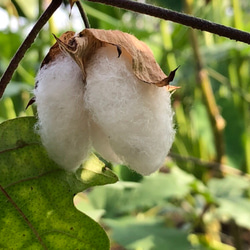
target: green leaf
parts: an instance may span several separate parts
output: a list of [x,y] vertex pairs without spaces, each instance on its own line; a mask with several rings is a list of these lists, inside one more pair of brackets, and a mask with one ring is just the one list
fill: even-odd
[[242,176],[227,176],[223,179],[214,179],[216,178],[211,179],[208,183],[208,187],[213,196],[220,198],[235,197],[240,197],[243,195],[244,191],[250,188],[250,181],[247,177],[245,178]]
[[31,19],[35,19],[37,14],[36,15],[37,11],[36,11],[37,6],[35,2],[31,0],[23,1],[19,0],[15,0],[14,3],[17,8],[18,6],[18,10],[20,10],[22,11],[18,13],[21,14],[25,16],[27,18]]
[[[34,117],[27,117],[11,120],[0,124],[0,218],[0,236],[1,240],[0,245],[0,249],[101,249],[109,249],[109,241],[107,236],[103,229],[94,221],[84,214],[80,213],[73,205],[73,198],[75,194],[91,186],[94,183],[84,183],[76,177],[74,173],[69,173],[59,168],[53,161],[49,159],[45,150],[40,142],[39,136],[34,133],[34,125],[36,121]],[[95,179],[95,184],[98,184],[98,179]]]
[[[145,177],[141,183],[129,182],[120,182],[115,185],[108,185],[104,187],[95,187],[88,195],[89,201],[97,211],[104,209],[106,212],[104,217],[113,217],[124,213],[133,212],[139,209],[145,210],[157,205],[158,206],[165,204],[168,199],[183,199],[192,189],[191,183],[192,184],[194,180],[193,176],[192,176],[177,168],[172,168],[170,174],[164,174],[158,173],[149,177]],[[85,210],[86,205],[86,200],[82,200],[79,204],[79,209],[85,213],[89,214],[89,211]]]
[[244,227],[250,229],[250,201],[249,197],[245,197],[245,194],[250,187],[250,183],[249,179],[241,176],[228,176],[223,179],[213,179],[209,181],[208,186],[211,193],[215,198],[219,206],[216,211],[216,215],[223,221],[228,221],[232,219],[239,225]]
[[0,33],[0,44],[1,48],[5,48],[1,50],[1,64],[0,69],[3,67],[5,67],[5,65],[1,65],[4,63],[4,59],[6,60],[6,64],[9,63],[9,59],[11,58],[18,48],[21,42],[21,36],[17,33],[5,32],[7,33],[1,32]]
[[111,234],[114,241],[121,245],[126,249],[130,250],[135,249],[141,249],[145,250],[158,249],[174,250],[187,249],[191,249],[191,245],[187,239],[188,233],[184,231],[172,228],[168,228],[161,220],[157,219],[149,218],[145,217],[139,218],[130,217],[126,217],[121,219],[105,219],[104,222],[112,230]]
[[159,204],[159,201],[163,201],[172,198],[179,199],[183,198],[190,192],[191,188],[190,184],[194,181],[194,177],[188,174],[176,167],[172,167],[170,174],[161,174],[161,173],[144,178],[141,185],[136,189],[133,195],[134,202],[138,205],[142,207],[149,207],[153,205]]
[[[120,25],[120,20],[115,18],[111,15],[107,14],[107,11],[99,10],[95,7],[91,7],[90,5],[92,4],[87,4],[83,3],[83,6],[86,11],[88,14],[89,15],[100,20],[102,24],[102,25],[106,23],[108,24],[112,27],[116,27]],[[108,6],[102,6],[105,8],[111,8]]]
[[88,198],[84,199],[78,195],[78,203],[77,207],[78,209],[92,217],[92,211],[90,212],[87,204],[90,204],[93,210],[96,214],[100,211],[105,211],[105,217],[113,217],[129,211],[134,210],[137,205],[136,201],[133,204],[132,192],[139,184],[132,182],[120,182],[115,185],[107,185],[103,187],[96,187],[90,192],[88,192]]
[[99,221],[101,217],[105,214],[105,210],[103,209],[96,209],[93,205],[89,200],[86,194],[82,192],[80,193],[78,193],[74,198],[74,203],[77,209],[86,214],[90,217],[96,221]]
[[11,97],[19,95],[22,91],[27,90],[25,91],[30,91],[32,90],[32,86],[26,83],[20,82],[15,82],[13,81],[9,84],[8,84],[3,95],[3,99],[7,97]]
[[92,154],[89,158],[84,164],[82,168],[80,168],[77,172],[82,182],[86,184],[86,185],[93,186],[109,184],[117,182],[118,180],[117,176],[108,168],[104,165],[106,164],[100,160],[96,155]]
[[228,160],[228,164],[231,165],[236,168],[240,169],[243,163],[244,159],[244,146],[242,138],[243,138],[244,130],[244,120],[241,114],[230,98],[230,100],[227,96],[226,98],[221,98],[219,102],[219,105],[223,107],[222,111],[222,115],[225,120],[226,120],[225,135],[225,140],[226,152]]
[[216,212],[216,215],[223,221],[229,221],[233,219],[239,226],[244,227],[250,230],[250,212],[249,214],[250,208],[250,200],[238,197],[233,197],[235,198],[230,197],[232,198],[226,199],[222,198],[218,200],[220,206],[219,207]]
[[20,118],[14,119],[4,122],[0,124],[0,152],[1,154],[8,150],[13,150],[16,148],[22,148],[22,147],[34,144],[40,145],[40,139],[38,135],[39,134],[34,133],[34,127],[36,120],[34,117],[23,117],[25,118]]
[[[191,122],[191,126],[196,132],[197,139],[205,146],[208,153],[208,155],[203,155],[204,158],[207,157],[215,155],[215,150],[213,141],[213,137],[212,130],[209,120],[208,114],[206,108],[206,106],[200,101],[194,101],[193,106],[190,112]],[[200,152],[203,153],[205,152]]]

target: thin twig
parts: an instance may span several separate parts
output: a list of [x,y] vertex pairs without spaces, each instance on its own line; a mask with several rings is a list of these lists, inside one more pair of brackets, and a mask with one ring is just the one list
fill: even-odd
[[85,27],[86,28],[90,28],[90,24],[87,16],[82,6],[80,1],[76,1],[76,4],[83,20]]
[[63,0],[53,0],[46,10],[45,11],[38,20],[32,29],[15,54],[7,68],[2,77],[0,81],[0,98],[1,98],[7,85],[10,81],[14,72],[18,66],[18,65],[26,52],[34,41],[37,35],[52,15],[61,4]]
[[35,235],[39,242],[43,248],[43,249],[47,249],[46,245],[45,244],[41,238],[39,234],[33,226],[29,220],[25,215],[23,212],[10,196],[2,186],[0,184],[0,190],[8,200],[18,212],[23,218],[26,222],[32,231]]
[[85,1],[96,2],[121,8],[139,13],[145,14],[163,19],[171,21],[187,26],[204,31],[205,31],[234,40],[239,41],[250,44],[250,33],[226,26],[212,22],[192,16],[174,11],[151,5],[128,0],[87,0]]
[[216,162],[212,162],[203,160],[192,156],[183,156],[176,153],[170,152],[167,156],[178,161],[189,162],[191,162],[197,165],[202,166],[206,168],[220,171],[226,174],[230,174],[244,176],[250,179],[250,175],[243,172],[235,168],[231,167],[227,165]]

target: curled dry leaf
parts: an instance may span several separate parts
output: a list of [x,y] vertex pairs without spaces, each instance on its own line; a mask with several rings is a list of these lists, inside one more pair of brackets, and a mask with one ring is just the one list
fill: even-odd
[[[88,61],[98,48],[102,47],[108,44],[112,45],[117,47],[118,57],[119,57],[121,53],[125,54],[129,59],[134,73],[137,78],[142,81],[149,84],[154,84],[159,87],[166,86],[173,80],[175,73],[176,69],[171,72],[169,76],[165,75],[165,74],[155,60],[153,55],[151,51],[147,45],[132,35],[116,30],[85,29],[84,30],[75,36],[74,36],[66,42],[59,38],[57,41],[62,49],[69,53],[78,64],[86,76],[85,68]],[[171,90],[175,89],[175,87],[171,87]]]

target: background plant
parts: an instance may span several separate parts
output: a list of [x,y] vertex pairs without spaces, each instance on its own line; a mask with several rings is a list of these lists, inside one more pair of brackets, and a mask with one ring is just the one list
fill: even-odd
[[[167,74],[181,64],[174,83],[182,88],[173,94],[173,105],[176,115],[176,139],[171,152],[161,173],[145,178],[130,172],[123,166],[117,166],[113,168],[121,181],[115,185],[95,188],[90,192],[74,197],[77,207],[105,225],[112,241],[112,247],[130,249],[186,249],[249,249],[250,208],[249,193],[250,188],[248,175],[250,170],[249,83],[249,45],[237,42],[208,33],[193,30],[182,25],[104,5],[83,1],[83,6],[87,13],[92,28],[117,29],[131,33],[148,44],[162,68]],[[32,109],[24,109],[30,97],[30,91],[34,85],[34,76],[45,53],[54,41],[51,33],[59,34],[69,29],[80,31],[83,27],[79,20],[76,28],[73,19],[81,19],[74,6],[71,19],[68,19],[69,7],[61,6],[59,11],[64,12],[65,22],[60,28],[55,15],[40,33],[37,39],[20,64],[0,103],[0,120],[4,121],[17,117],[34,115]],[[154,0],[153,4],[185,12],[248,32],[250,24],[248,20],[250,5],[244,1],[166,1]],[[1,50],[0,55],[0,71],[2,75],[15,51],[27,34],[27,30],[44,10],[43,2],[4,1],[1,6],[8,17],[14,19],[14,14],[19,22],[18,31],[11,27],[11,21],[0,33]],[[4,170],[15,164],[13,172],[17,174],[17,179],[29,178],[35,162],[25,176],[21,177],[27,161],[19,156],[10,156],[14,161],[6,161],[6,145],[14,149],[17,144],[5,143],[1,136],[1,175],[4,180],[7,176]],[[6,232],[13,228],[13,232],[20,232],[24,229],[13,227],[14,221],[8,220]],[[80,190],[71,188],[71,196]],[[32,201],[27,192],[27,197],[22,202]],[[15,192],[17,187],[13,185],[13,195],[19,196]],[[40,148],[34,157],[41,157]],[[6,211],[4,205],[1,201],[1,210]],[[22,182],[26,191],[28,182]],[[49,174],[48,182],[54,181]],[[21,140],[27,142],[27,138],[23,136]],[[67,213],[66,209],[61,211],[62,215]],[[16,183],[11,177],[9,183]],[[10,132],[9,138],[15,138]],[[53,189],[59,189],[59,183]],[[54,211],[62,209],[57,206]],[[6,218],[4,213],[0,219]],[[39,13],[35,12],[38,5]],[[0,184],[5,187],[2,179]],[[244,172],[244,177],[238,174]],[[16,164],[18,158],[20,165]],[[106,183],[113,182],[109,179]],[[39,144],[39,138],[35,142]]]

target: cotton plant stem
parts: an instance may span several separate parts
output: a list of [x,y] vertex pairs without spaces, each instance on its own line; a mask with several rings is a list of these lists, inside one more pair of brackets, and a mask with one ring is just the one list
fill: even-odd
[[80,13],[85,26],[85,28],[90,28],[90,24],[87,16],[82,6],[80,1],[76,1],[76,4]]
[[240,41],[245,43],[250,44],[250,33],[226,26],[212,22],[199,18],[193,16],[163,8],[155,6],[134,1],[130,0],[86,0],[84,1],[95,2],[100,3],[117,7],[132,11],[139,13],[145,14],[174,22],[197,29],[219,35],[220,36],[226,37],[233,40]]
[[25,54],[26,52],[34,41],[36,37],[42,28],[47,22],[52,15],[61,4],[63,0],[52,0],[51,4],[48,7],[41,16],[36,23],[30,32],[17,51],[11,61],[6,70],[2,76],[0,82],[0,98],[1,98],[7,85],[10,81],[14,72],[18,66],[18,65]]
[[190,156],[183,156],[179,154],[171,152],[168,155],[168,157],[176,161],[189,162],[191,162],[195,164],[195,165],[199,165],[204,167],[208,169],[212,169],[212,170],[221,172],[225,174],[236,175],[240,176],[244,176],[248,179],[250,180],[250,175],[243,172],[235,168],[231,167],[227,165],[216,162],[206,161],[199,158],[194,157]]
[[[225,122],[223,118],[220,114],[214,95],[209,77],[207,72],[204,67],[202,58],[200,52],[197,35],[195,30],[191,29],[190,32],[191,41],[191,45],[193,49],[194,56],[197,66],[197,79],[200,86],[210,120],[213,131],[213,135],[215,144],[216,152],[216,157],[215,161],[223,164],[224,156],[224,146],[223,131],[225,126]],[[191,13],[191,1],[185,0],[187,13]]]

